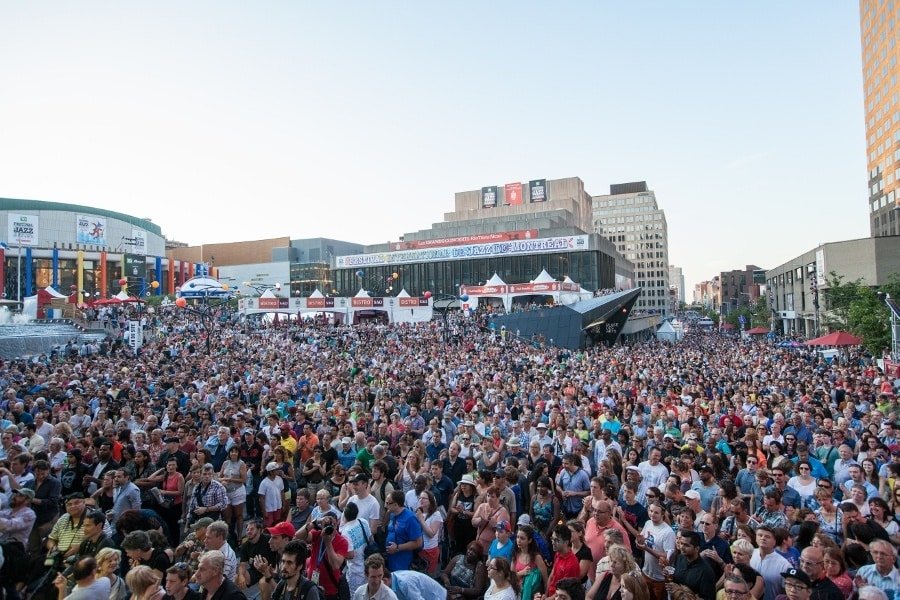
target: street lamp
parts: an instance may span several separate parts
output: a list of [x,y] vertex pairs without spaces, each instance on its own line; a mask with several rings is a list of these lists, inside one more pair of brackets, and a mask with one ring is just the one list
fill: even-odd
[[[448,313],[451,303],[456,301],[465,302],[469,301],[469,296],[464,294],[459,296],[448,294],[439,294],[435,296],[432,292],[427,291],[422,295],[427,299],[432,298],[432,308],[437,308],[441,312],[444,324],[444,337],[446,345],[450,343],[450,333]],[[445,301],[442,307],[437,307],[437,301]]]
[[819,337],[820,331],[819,310],[820,306],[819,301],[819,292],[817,282],[817,277],[814,272],[810,278],[810,292],[814,309],[814,337]]
[[[219,314],[219,309],[226,305],[230,299],[229,287],[226,283],[220,286],[208,285],[197,285],[193,281],[187,285],[194,292],[203,292],[203,303],[198,306],[189,306],[187,298],[182,295],[180,289],[177,290],[179,295],[174,302],[176,307],[197,316],[203,321],[203,325],[206,330],[206,345],[207,355],[211,355],[211,338],[215,316]],[[210,291],[216,292],[221,301],[214,303],[210,303]]]

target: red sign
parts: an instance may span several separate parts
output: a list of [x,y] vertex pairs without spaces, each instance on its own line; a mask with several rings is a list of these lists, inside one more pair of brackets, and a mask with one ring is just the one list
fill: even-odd
[[[520,240],[536,239],[539,233],[537,229],[528,230],[494,233],[429,240],[423,240],[391,243],[391,247],[393,251],[417,249],[442,247],[474,244],[491,243]],[[518,195],[521,199],[521,189]]]
[[886,359],[884,362],[884,371],[887,377],[891,377],[896,378],[900,377],[900,364],[891,361]]
[[357,298],[351,298],[351,307],[384,307],[384,298],[380,297],[369,298],[361,297]]
[[505,204],[510,205],[520,205],[523,203],[522,190],[522,184],[518,182],[516,183],[511,183],[505,184]]
[[501,295],[507,293],[507,286],[503,285],[497,285],[493,286],[461,286],[461,293],[469,295]]
[[259,309],[266,309],[289,308],[289,298],[277,298],[259,297]]
[[334,298],[327,297],[329,298],[307,298],[307,308],[330,308],[334,307]]
[[510,285],[509,288],[510,293],[548,293],[558,291],[560,283],[556,282],[550,282],[546,283],[536,283],[518,284]]
[[428,299],[420,297],[402,297],[398,299],[399,301],[399,306],[404,307],[411,307],[428,306]]

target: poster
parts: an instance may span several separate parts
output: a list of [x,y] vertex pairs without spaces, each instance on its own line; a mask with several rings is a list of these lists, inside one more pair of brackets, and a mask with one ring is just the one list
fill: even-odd
[[134,284],[137,280],[141,280],[145,279],[147,275],[146,260],[144,256],[131,254],[124,254],[124,271],[123,276],[129,280],[129,284]]
[[523,203],[522,196],[522,185],[519,181],[515,183],[511,183],[505,184],[505,205],[520,205]]
[[135,354],[137,354],[139,350],[143,345],[143,328],[140,320],[128,320],[128,329],[129,345]]
[[497,186],[482,187],[482,208],[491,208],[496,207],[497,203],[497,198],[498,190]]
[[545,178],[539,180],[532,180],[529,182],[530,202],[544,202],[548,200]]
[[91,244],[104,246],[108,243],[106,237],[107,231],[107,218],[87,215],[77,215],[76,236],[76,242],[83,244]]
[[33,246],[38,244],[39,236],[39,217],[35,215],[8,213],[8,244],[13,245]]
[[146,231],[139,229],[132,229],[131,247],[133,253],[141,255],[147,255],[147,248]]

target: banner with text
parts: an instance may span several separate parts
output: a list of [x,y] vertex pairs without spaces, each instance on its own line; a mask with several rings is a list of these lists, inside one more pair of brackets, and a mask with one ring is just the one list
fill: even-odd
[[39,217],[35,215],[20,214],[8,213],[8,244],[12,245],[16,244],[26,246],[30,246],[37,245],[39,240]]
[[545,179],[541,179],[537,180],[531,180],[529,184],[530,202],[543,202],[548,200],[548,198]]
[[92,244],[104,246],[108,244],[106,238],[107,230],[107,222],[106,218],[86,215],[77,215],[76,236],[76,242],[83,244]]
[[130,240],[132,250],[135,254],[146,255],[147,253],[147,247],[146,232],[139,229],[132,229],[132,236]]
[[443,238],[428,240],[418,240],[398,242],[391,243],[391,249],[395,251],[415,249],[466,245],[464,244],[486,243],[537,238],[539,233],[537,229],[505,232],[479,234],[449,238]]
[[532,254],[574,251],[584,251],[589,249],[589,235],[577,235],[526,240],[514,240],[505,242],[467,245],[355,255],[339,256],[335,258],[336,268],[352,268],[359,267],[454,260],[461,260]]
[[505,205],[520,205],[523,203],[522,198],[522,185],[519,181],[515,183],[508,183],[504,185],[505,199]]
[[482,187],[482,208],[491,208],[496,207],[497,203],[497,198],[498,190],[497,186]]

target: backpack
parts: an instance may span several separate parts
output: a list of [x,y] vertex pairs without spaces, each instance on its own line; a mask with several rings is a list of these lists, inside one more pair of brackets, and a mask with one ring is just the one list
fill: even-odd
[[552,564],[554,555],[542,534],[535,528],[533,535],[536,544],[540,554],[549,568]]
[[[312,582],[312,581],[303,577],[303,580],[299,590],[299,594],[294,596],[292,600],[305,600],[310,590],[317,585]],[[284,580],[282,580],[277,585],[272,595],[272,600],[283,600],[286,584]],[[320,597],[324,598],[324,592],[320,591]]]

